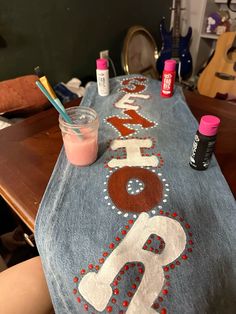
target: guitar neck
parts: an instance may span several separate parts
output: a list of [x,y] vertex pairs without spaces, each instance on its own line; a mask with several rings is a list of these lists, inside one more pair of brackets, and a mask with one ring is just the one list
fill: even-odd
[[173,38],[179,38],[180,36],[180,18],[181,4],[181,0],[175,0],[174,14],[173,19]]

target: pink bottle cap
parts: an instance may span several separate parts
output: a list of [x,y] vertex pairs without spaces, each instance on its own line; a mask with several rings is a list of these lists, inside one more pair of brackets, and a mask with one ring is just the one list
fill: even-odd
[[200,121],[199,128],[199,132],[204,135],[209,136],[214,136],[217,132],[220,123],[220,119],[218,117],[211,115],[204,115],[206,116],[202,116]]
[[164,70],[167,71],[175,71],[176,67],[176,60],[172,59],[168,59],[170,60],[166,60],[164,64]]
[[101,58],[96,60],[97,69],[100,70],[104,70],[108,69],[108,60],[104,58]]

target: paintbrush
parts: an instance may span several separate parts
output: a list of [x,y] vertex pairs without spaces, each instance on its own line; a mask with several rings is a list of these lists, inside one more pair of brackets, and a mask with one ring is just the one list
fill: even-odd
[[35,75],[36,74],[38,76],[39,80],[44,87],[52,98],[61,109],[65,112],[65,109],[63,105],[57,96],[49,82],[46,76],[41,70],[39,66],[38,66],[34,68]]

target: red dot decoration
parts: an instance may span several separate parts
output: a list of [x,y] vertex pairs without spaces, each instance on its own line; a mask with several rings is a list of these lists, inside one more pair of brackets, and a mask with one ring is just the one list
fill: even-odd
[[78,283],[78,277],[74,277],[73,281],[76,283],[77,281]]
[[169,294],[168,293],[168,291],[169,290],[166,289],[162,290],[162,293],[165,295]]
[[117,288],[113,290],[113,293],[114,295],[118,295],[119,293],[119,288],[118,290]]
[[159,236],[152,234],[151,234],[145,243],[143,247],[143,249],[154,253],[155,254],[160,254],[161,252],[161,250],[163,250],[165,246],[165,243],[163,239]]
[[153,306],[154,309],[158,309],[159,307],[159,303],[154,303]]
[[127,265],[124,266],[125,271],[128,271],[129,270],[129,266]]
[[162,308],[160,312],[160,314],[167,314],[167,310],[164,308]]
[[94,264],[89,264],[88,267],[91,271],[92,270],[94,266],[92,265]]
[[133,295],[133,293],[129,291],[128,294],[127,292],[128,297],[132,297]]
[[86,304],[84,304],[84,308],[87,312],[88,310],[88,305]]
[[106,311],[109,313],[111,313],[113,309],[112,306],[107,306]]
[[127,300],[124,300],[122,303],[122,304],[124,307],[128,307],[129,303]]
[[80,303],[81,303],[81,298],[79,297],[77,297],[77,302]]

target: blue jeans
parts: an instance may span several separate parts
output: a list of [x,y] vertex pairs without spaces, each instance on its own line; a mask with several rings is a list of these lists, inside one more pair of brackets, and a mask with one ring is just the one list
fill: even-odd
[[100,118],[98,159],[90,167],[76,167],[69,164],[62,149],[41,203],[36,220],[35,235],[37,244],[55,311],[60,314],[77,313],[179,313],[183,314],[204,313],[236,313],[236,208],[235,201],[214,156],[207,171],[196,171],[189,166],[189,158],[194,137],[198,124],[186,104],[181,88],[176,86],[173,98],[160,98],[160,82],[137,75],[132,75],[110,79],[110,95],[106,97],[98,96],[96,83],[91,83],[87,90],[81,105],[94,108]]

